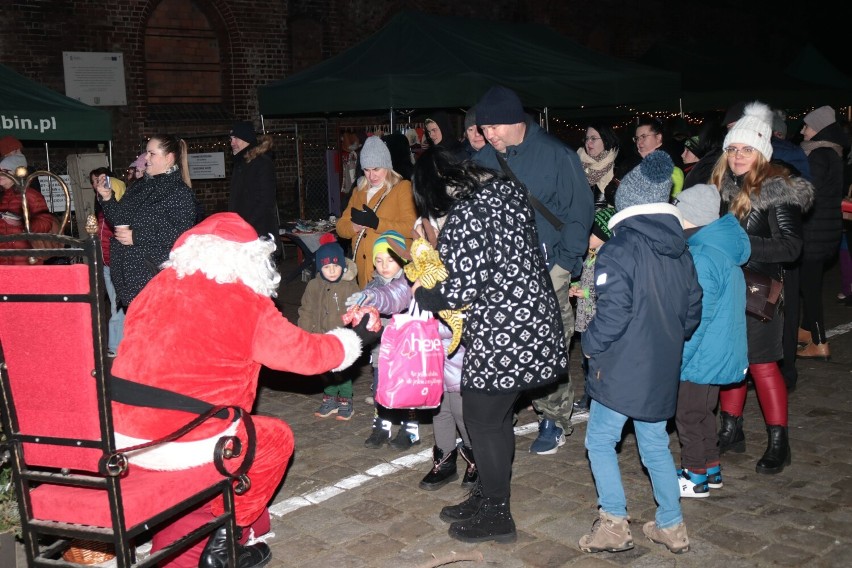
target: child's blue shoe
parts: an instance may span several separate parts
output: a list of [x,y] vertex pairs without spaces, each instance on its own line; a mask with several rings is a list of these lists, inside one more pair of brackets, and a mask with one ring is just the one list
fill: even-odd
[[714,489],[721,489],[723,486],[721,471],[721,467],[722,466],[718,465],[707,469],[707,477],[708,487]]
[[681,498],[689,497],[690,498],[703,498],[709,496],[709,487],[707,482],[708,478],[707,474],[702,474],[691,471],[687,469],[678,470],[678,481],[680,488],[680,494]]
[[314,414],[318,417],[323,418],[327,417],[338,412],[338,402],[336,397],[330,395],[324,394],[321,405]]

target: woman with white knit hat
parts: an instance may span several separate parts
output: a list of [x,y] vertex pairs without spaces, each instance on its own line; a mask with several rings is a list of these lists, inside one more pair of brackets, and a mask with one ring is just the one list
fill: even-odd
[[[782,264],[796,261],[802,250],[801,214],[810,208],[813,200],[813,186],[802,178],[792,177],[786,168],[769,162],[772,156],[772,112],[764,103],[754,102],[746,105],[743,115],[728,132],[723,142],[723,153],[712,172],[711,183],[720,188],[724,210],[735,215],[749,236],[752,253],[745,267],[778,280],[782,280]],[[756,466],[757,473],[779,474],[791,461],[787,429],[787,388],[777,363],[782,357],[783,312],[780,301],[774,317],[766,322],[753,317],[747,317],[747,332],[749,371],[753,380],[768,432],[768,447]],[[744,381],[720,390],[720,413],[722,421],[719,436],[720,451],[745,451],[742,416],[747,390]]]

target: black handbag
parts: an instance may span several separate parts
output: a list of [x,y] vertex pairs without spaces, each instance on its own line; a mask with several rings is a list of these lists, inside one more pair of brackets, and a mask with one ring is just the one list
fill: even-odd
[[746,314],[765,322],[771,320],[775,315],[777,306],[781,299],[783,283],[771,277],[747,268],[743,268],[746,286]]

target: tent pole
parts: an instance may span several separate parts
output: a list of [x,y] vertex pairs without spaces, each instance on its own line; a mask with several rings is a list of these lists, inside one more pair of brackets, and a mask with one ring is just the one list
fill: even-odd
[[47,172],[48,171],[50,171],[50,166],[49,151],[48,142],[45,142],[46,165]]
[[679,98],[679,104],[680,116],[683,117],[684,115],[683,109],[682,98]]
[[262,133],[266,133],[263,114],[262,116],[262,113],[260,116],[261,125],[261,129]]
[[303,183],[303,166],[302,159],[303,159],[299,133],[298,122],[294,120],[295,128],[295,139],[297,163],[297,191],[299,203],[299,219],[305,219],[305,193]]
[[390,128],[390,132],[394,132],[394,110],[392,106],[390,109],[389,115],[390,114],[389,120]]
[[109,156],[109,161],[110,169],[113,170],[113,149],[112,140],[108,140]]
[[545,105],[544,110],[545,129],[548,133],[549,131],[549,109]]

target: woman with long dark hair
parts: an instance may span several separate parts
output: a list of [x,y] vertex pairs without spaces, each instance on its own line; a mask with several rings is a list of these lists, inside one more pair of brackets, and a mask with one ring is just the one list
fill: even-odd
[[495,541],[511,542],[517,535],[510,509],[510,481],[514,452],[513,409],[520,392],[555,382],[560,374],[566,372],[568,359],[559,306],[539,244],[534,215],[525,188],[493,171],[468,162],[456,163],[453,154],[438,146],[423,152],[414,169],[414,196],[420,215],[433,218],[447,217],[438,237],[438,252],[449,276],[429,290],[418,281],[412,286],[419,306],[434,313],[447,309],[466,309],[461,341],[466,348],[462,370],[461,386],[464,421],[474,448],[480,481],[464,502],[443,508],[439,517],[450,523],[449,536],[465,542]]

